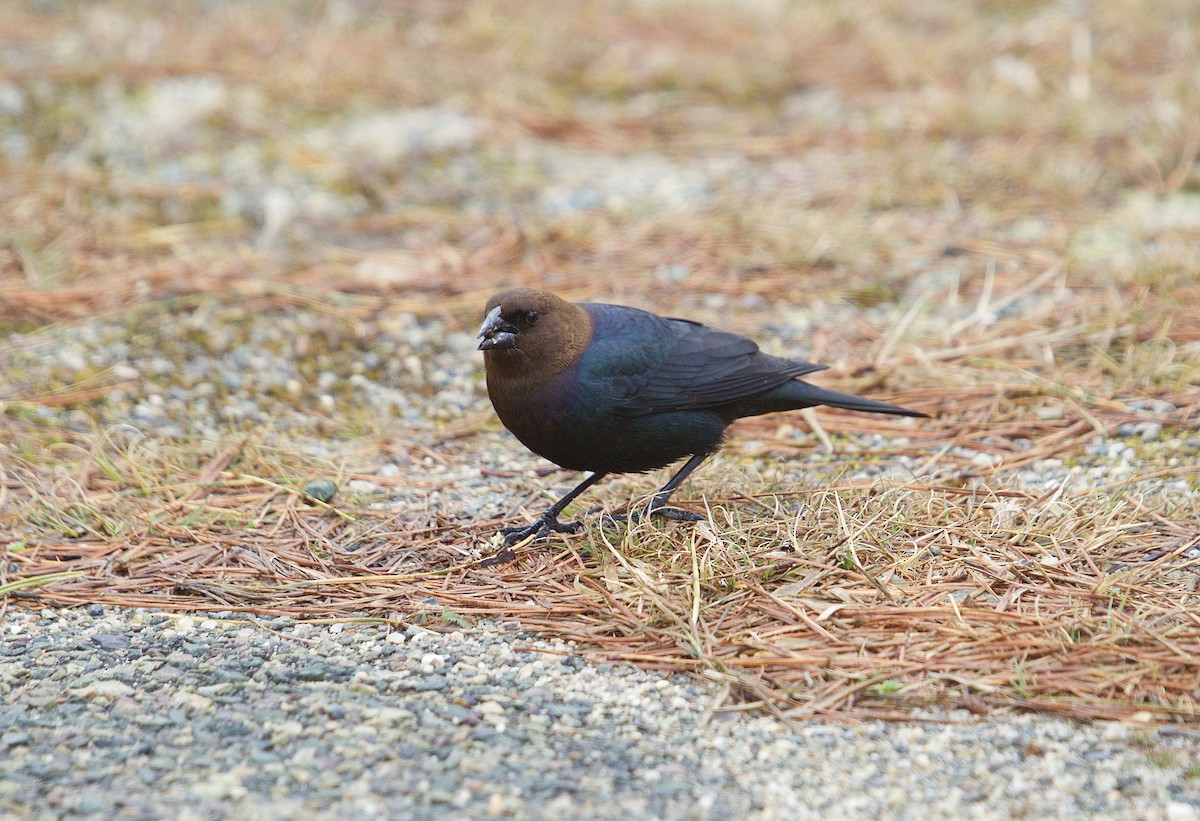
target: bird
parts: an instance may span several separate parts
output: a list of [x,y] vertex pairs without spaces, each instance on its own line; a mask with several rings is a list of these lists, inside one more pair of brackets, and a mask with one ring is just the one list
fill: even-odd
[[633,512],[634,520],[653,514],[687,522],[704,518],[693,512],[666,506],[682,482],[724,443],[726,429],[735,419],[822,405],[864,412],[916,417],[928,414],[816,386],[799,378],[828,366],[763,353],[753,340],[690,320],[666,317],[633,307],[601,303],[572,303],[544,290],[520,287],[497,292],[487,301],[477,347],[483,354],[487,394],[502,424],[531,451],[565,469],[591,474],[528,525],[501,528],[505,547],[553,533],[577,533],[581,522],[559,522],[559,516],[574,499],[609,474],[650,472],[688,457],[682,467],[658,490],[644,510]]

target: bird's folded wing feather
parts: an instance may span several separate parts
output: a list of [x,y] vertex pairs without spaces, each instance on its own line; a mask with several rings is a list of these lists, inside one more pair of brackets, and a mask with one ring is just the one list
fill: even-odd
[[798,376],[824,369],[822,365],[761,354],[757,345],[749,339],[685,320],[661,319],[664,324],[661,353],[637,372],[625,374],[621,390],[627,397],[612,409],[619,415],[634,416],[663,411],[711,408],[745,399],[776,387]]

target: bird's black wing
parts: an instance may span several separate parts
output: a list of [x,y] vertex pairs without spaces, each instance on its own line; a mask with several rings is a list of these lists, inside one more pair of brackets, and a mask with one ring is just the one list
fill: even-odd
[[742,336],[714,329],[692,321],[654,317],[662,324],[656,333],[661,346],[638,373],[626,373],[623,386],[625,398],[611,409],[619,415],[634,416],[666,411],[712,408],[743,400],[769,390],[797,377],[827,367],[799,360],[790,360],[761,353],[756,343]]

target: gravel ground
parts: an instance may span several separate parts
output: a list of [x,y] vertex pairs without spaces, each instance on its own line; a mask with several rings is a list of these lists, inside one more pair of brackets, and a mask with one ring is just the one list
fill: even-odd
[[846,818],[1200,818],[1200,732],[1077,724],[1022,715],[981,723],[962,710],[907,724],[786,723],[767,717],[707,713],[715,694],[690,680],[581,661],[567,644],[538,640],[496,623],[467,633],[357,624],[314,626],[277,618],[254,623],[226,614],[205,618],[91,607],[84,610],[8,611],[0,659],[0,818],[377,818]]

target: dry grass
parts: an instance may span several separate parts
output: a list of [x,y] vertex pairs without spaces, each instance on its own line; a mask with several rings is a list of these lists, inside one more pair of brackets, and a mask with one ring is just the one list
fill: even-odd
[[[495,561],[494,521],[468,522],[435,504],[385,512],[343,495],[334,511],[307,504],[295,488],[311,476],[358,477],[427,496],[451,482],[414,471],[382,481],[373,469],[397,448],[450,465],[471,464],[494,423],[485,411],[432,433],[345,437],[343,457],[320,461],[265,434],[228,430],[217,440],[143,438],[41,423],[38,406],[101,412],[107,396],[139,389],[116,371],[0,392],[0,432],[9,455],[0,466],[3,607],[102,603],[173,609],[287,614],[306,619],[393,618],[450,626],[488,616],[579,641],[589,655],[707,676],[720,686],[714,708],[761,707],[797,716],[906,718],[929,704],[1044,710],[1072,716],[1194,722],[1200,717],[1200,516],[1194,432],[1200,419],[1200,254],[1195,242],[1200,125],[1193,67],[1200,21],[1193,3],[1105,3],[1078,13],[1017,4],[904,2],[720,5],[684,14],[670,4],[427,3],[298,10],[292,4],[220,4],[197,26],[201,5],[182,2],[160,18],[143,3],[82,4],[51,16],[23,9],[0,21],[1,81],[22,91],[29,107],[0,121],[26,138],[26,157],[0,166],[0,365],[45,344],[61,323],[134,323],[145,314],[326,312],[354,345],[402,311],[468,328],[487,294],[514,281],[547,285],[574,298],[602,295],[751,332],[787,311],[812,309],[808,357],[834,365],[825,383],[893,399],[936,415],[919,426],[831,412],[819,418],[839,449],[833,461],[779,427],[799,416],[740,422],[730,451],[685,489],[710,520],[694,528],[656,523],[584,532]],[[217,174],[178,183],[60,161],[103,104],[176,76],[212,76],[257,95],[252,106],[230,102],[189,132],[202,144],[266,146],[275,172],[367,203],[355,216],[300,218],[271,246],[253,219],[221,210],[234,184]],[[726,180],[703,205],[675,214],[643,209],[551,215],[529,204],[545,176],[507,158],[526,143],[624,157],[657,150],[683,166],[729,152],[773,182],[760,191]],[[444,104],[448,99],[486,127],[477,182],[426,189],[416,160],[399,170],[316,150],[303,137],[310,126],[373,110]],[[1127,469],[1099,471],[1093,484],[1030,484],[1052,459],[1089,470],[1094,440],[1138,421],[1164,424],[1162,441],[1135,444]],[[505,481],[516,509],[537,510],[549,479],[518,471]],[[604,485],[592,499],[615,511],[654,483],[635,478]],[[407,274],[389,286],[363,275],[363,263],[382,260]],[[851,453],[856,435],[882,433],[893,445]],[[654,273],[664,263],[687,268],[686,290]],[[848,479],[867,463],[888,469],[886,480]],[[1130,400],[1161,400],[1175,410],[1131,410]],[[824,312],[856,305],[858,322]]]
[[[591,657],[699,673],[719,682],[738,708],[755,704],[797,716],[902,717],[927,704],[960,705],[974,712],[1017,706],[1082,717],[1195,720],[1200,669],[1199,500],[1194,492],[1173,499],[1147,489],[1165,477],[1195,477],[1192,465],[1165,466],[1165,452],[1138,465],[1141,473],[1086,492],[1057,486],[1037,492],[1007,480],[1006,445],[1017,432],[1041,444],[1010,457],[1013,465],[1079,452],[1097,424],[1111,427],[1129,416],[1094,407],[1091,420],[973,426],[941,421],[911,432],[917,444],[873,454],[884,465],[905,454],[924,457],[921,473],[906,482],[837,480],[838,463],[797,453],[794,442],[772,439],[771,420],[754,420],[742,430],[787,460],[767,463],[722,457],[690,504],[709,510],[709,521],[695,527],[651,524],[601,530],[594,515],[581,536],[502,553],[488,540],[501,521],[464,522],[448,511],[374,512],[352,499],[336,509],[316,509],[284,477],[321,475],[334,466],[260,448],[245,438],[201,460],[194,447],[110,438],[60,447],[57,477],[28,465],[6,471],[7,520],[48,535],[11,545],[2,591],[27,606],[103,604],[203,611],[236,610],[318,620],[383,617],[457,627],[477,617],[514,619],[527,628],[577,640]],[[953,433],[963,443],[993,442],[999,465],[985,469],[940,452]],[[473,437],[469,427],[428,445],[446,461],[472,459]],[[835,437],[858,430],[888,430],[886,423],[830,415],[824,425]],[[601,495],[615,510],[634,481],[627,481]],[[810,481],[779,481],[784,470],[802,472]],[[980,394],[973,403],[982,415],[994,398]],[[730,487],[757,488],[724,499]],[[393,480],[411,490],[414,476]]]

